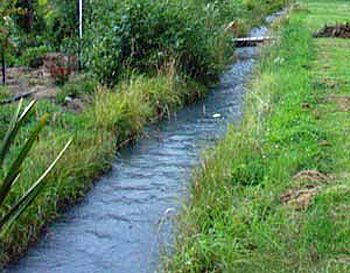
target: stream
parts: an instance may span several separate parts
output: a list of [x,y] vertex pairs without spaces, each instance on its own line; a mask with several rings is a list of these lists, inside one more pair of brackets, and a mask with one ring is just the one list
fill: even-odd
[[[8,273],[102,273],[106,272],[127,273],[147,273],[156,271],[162,251],[169,251],[172,239],[172,217],[179,209],[188,195],[191,171],[200,161],[201,151],[212,146],[224,133],[228,123],[238,124],[243,111],[244,83],[251,73],[256,57],[259,53],[259,48],[237,48],[238,61],[230,66],[221,77],[220,84],[203,99],[172,116],[168,119],[148,127],[145,131],[146,138],[140,140],[133,146],[122,149],[116,159],[110,172],[94,184],[93,188],[87,195],[84,201],[67,212],[50,228],[37,245],[29,249],[27,255],[16,263],[10,264],[3,270]],[[262,36],[267,32],[266,26],[252,30],[251,36]]]

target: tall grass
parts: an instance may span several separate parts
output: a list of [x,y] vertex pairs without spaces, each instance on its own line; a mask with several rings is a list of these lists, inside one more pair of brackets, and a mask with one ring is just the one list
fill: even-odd
[[[46,168],[49,162],[53,161],[58,151],[62,148],[69,137],[74,137],[74,142],[54,170],[48,177],[47,186],[31,207],[15,223],[10,233],[0,238],[0,260],[2,264],[11,257],[16,256],[23,252],[31,242],[36,240],[42,228],[55,218],[60,211],[71,205],[86,193],[97,176],[109,168],[114,157],[115,148],[137,138],[146,123],[154,121],[169,111],[181,106],[189,100],[203,95],[206,89],[201,85],[179,77],[170,67],[156,77],[134,76],[119,83],[113,92],[100,85],[94,94],[90,96],[89,106],[77,116],[75,112],[62,111],[60,107],[54,103],[46,101],[38,102],[36,113],[30,116],[13,147],[13,151],[9,160],[5,162],[5,169],[18,152],[20,145],[27,136],[39,117],[46,112],[52,112],[51,118],[48,122],[48,126],[44,128],[36,146],[26,161],[22,176],[6,200],[4,207],[12,203],[30,187],[30,182],[39,177]],[[10,117],[14,107],[10,105],[0,108],[2,118]]]
[[[5,263],[12,257],[20,255],[31,243],[36,241],[42,229],[59,215],[60,211],[71,205],[84,195],[97,177],[111,166],[116,148],[138,137],[146,123],[155,121],[171,111],[203,96],[206,91],[204,84],[207,78],[218,74],[233,51],[230,36],[223,34],[227,23],[238,18],[246,19],[248,28],[258,12],[264,13],[263,9],[249,12],[241,2],[236,0],[218,1],[143,1],[101,1],[93,17],[91,32],[86,28],[87,38],[91,33],[91,38],[84,41],[87,52],[83,56],[82,62],[93,71],[102,82],[113,83],[113,87],[98,86],[94,91],[90,84],[81,84],[89,78],[65,85],[58,96],[58,104],[48,101],[39,101],[35,112],[26,123],[24,129],[14,146],[14,155],[18,150],[19,144],[24,140],[32,127],[43,113],[48,112],[52,114],[38,141],[38,144],[26,162],[22,178],[8,199],[9,204],[28,189],[30,181],[38,177],[64,144],[66,139],[73,136],[74,142],[63,159],[49,176],[47,188],[29,209],[15,224],[12,231],[8,236],[0,238],[0,263]],[[62,104],[65,97],[71,93],[75,96],[84,100],[85,109],[80,112],[71,111]],[[11,105],[0,107],[0,128],[7,123],[14,109]],[[167,29],[159,29],[164,21]],[[144,10],[139,7],[146,7],[151,10]],[[270,3],[281,2],[275,0]]]
[[[326,15],[321,21],[318,15],[326,14],[327,4],[310,0],[308,6],[298,7],[275,35],[282,37],[275,44],[264,49],[264,54],[248,92],[244,119],[240,128],[230,128],[225,138],[213,151],[206,153],[203,166],[194,174],[189,204],[185,204],[179,220],[181,226],[177,239],[175,254],[165,264],[165,272],[347,272],[349,256],[348,239],[349,230],[348,203],[349,179],[347,174],[349,170],[348,162],[349,130],[348,112],[339,113],[339,107],[325,97],[325,90],[344,93],[348,88],[348,83],[343,83],[342,87],[331,90],[319,83],[325,81],[335,72],[337,86],[350,75],[341,73],[347,65],[347,51],[335,49],[334,43],[317,42],[311,38],[314,27],[321,27],[326,20]],[[350,2],[337,1],[333,4],[334,12],[341,18]],[[321,69],[325,52],[331,53],[326,58],[326,65]],[[284,200],[292,195],[290,203]],[[328,69],[336,64],[337,69]],[[336,45],[350,42],[340,41]]]

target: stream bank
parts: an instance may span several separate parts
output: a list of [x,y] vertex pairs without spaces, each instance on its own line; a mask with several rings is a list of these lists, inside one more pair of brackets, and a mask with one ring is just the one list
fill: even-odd
[[[147,138],[139,141],[133,146],[122,149],[110,172],[96,184],[83,203],[68,211],[63,218],[53,225],[49,232],[36,248],[30,249],[27,256],[17,264],[9,265],[5,272],[44,272],[49,268],[56,272],[141,272],[154,272],[159,265],[159,249],[172,241],[172,225],[168,218],[178,211],[182,200],[188,194],[188,182],[191,168],[198,164],[200,151],[211,146],[224,134],[228,123],[238,123],[242,114],[244,94],[244,83],[250,76],[256,56],[260,53],[258,48],[237,48],[237,62],[229,67],[227,72],[221,77],[219,87],[209,93],[206,97],[158,124],[150,126],[146,129]],[[260,28],[251,33],[263,34],[267,28]]]
[[[122,83],[116,89],[110,90],[100,86],[91,85],[88,78],[84,77],[63,87],[62,94],[56,97],[56,101],[41,100],[38,104],[36,113],[26,125],[20,137],[18,143],[23,142],[28,131],[32,128],[33,122],[46,112],[53,113],[50,121],[40,138],[36,148],[31,155],[21,180],[8,201],[12,201],[30,186],[31,181],[35,180],[45,168],[68,138],[74,135],[75,141],[48,181],[48,186],[35,203],[21,218],[7,236],[1,239],[0,256],[1,263],[6,263],[10,257],[18,257],[23,254],[28,246],[37,242],[41,230],[58,218],[62,208],[70,207],[93,187],[92,182],[98,176],[109,169],[114,159],[115,149],[135,138],[147,123],[153,122],[163,114],[169,113],[169,109],[177,108],[198,98],[206,91],[203,85],[184,76],[179,74],[173,66],[154,77],[150,77],[146,75],[133,76]],[[267,1],[271,4],[261,7],[253,3],[248,4],[249,10],[244,9],[244,17],[253,18],[255,23],[259,20],[259,16],[254,16],[281,4],[284,1]],[[83,95],[83,101],[79,101],[79,107],[66,107],[63,100],[71,92],[79,98]],[[14,108],[13,106],[7,106],[0,109],[3,121],[0,125],[2,129],[6,127]],[[0,136],[6,131],[0,130]],[[217,54],[219,48],[215,47]]]
[[331,2],[327,1],[308,0],[294,5],[290,15],[276,30],[277,42],[263,49],[262,57],[248,90],[244,118],[239,128],[230,128],[225,137],[212,151],[208,152],[201,167],[197,169],[191,188],[190,201],[183,210],[179,222],[181,229],[176,241],[175,255],[171,255],[166,265],[166,272],[277,272],[349,272],[349,196],[350,189],[349,168],[349,136],[350,132],[348,98],[350,89],[349,80],[349,39],[329,38],[313,38],[313,34],[321,30],[326,25],[348,22],[349,2],[340,0]]

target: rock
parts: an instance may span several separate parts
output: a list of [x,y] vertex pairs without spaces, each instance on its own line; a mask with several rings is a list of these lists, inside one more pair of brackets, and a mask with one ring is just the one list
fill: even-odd
[[73,100],[73,98],[69,96],[66,96],[64,100],[64,102],[69,103],[67,102],[72,102]]

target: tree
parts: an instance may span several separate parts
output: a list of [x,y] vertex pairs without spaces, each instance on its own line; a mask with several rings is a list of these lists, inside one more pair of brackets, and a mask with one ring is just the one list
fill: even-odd
[[25,20],[21,20],[23,23],[22,27],[24,27],[27,34],[31,34],[30,33],[32,29],[34,17],[34,10],[33,1],[31,0],[18,0],[16,4],[16,7],[21,8],[21,9],[26,11],[23,15],[23,19]]
[[2,67],[2,81],[5,86],[6,82],[6,56],[13,47],[14,49],[14,44],[11,39],[11,31],[14,26],[13,19],[12,21],[11,15],[18,13],[21,11],[15,7],[17,0],[4,0],[0,5],[0,51]]

